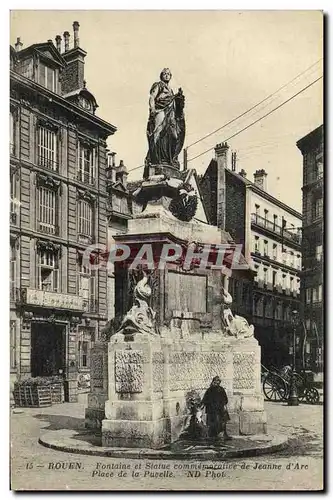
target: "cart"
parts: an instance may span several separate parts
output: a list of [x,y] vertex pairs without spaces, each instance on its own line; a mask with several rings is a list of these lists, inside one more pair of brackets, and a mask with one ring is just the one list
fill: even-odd
[[[288,400],[290,394],[291,386],[292,368],[288,365],[279,370],[268,370],[266,367],[262,366],[262,371],[263,375],[262,377],[263,391],[265,396],[269,401],[273,401],[275,402]],[[302,374],[296,373],[294,375],[298,398],[300,401],[304,400],[308,403],[313,404],[317,404],[320,398],[319,393],[307,373]]]

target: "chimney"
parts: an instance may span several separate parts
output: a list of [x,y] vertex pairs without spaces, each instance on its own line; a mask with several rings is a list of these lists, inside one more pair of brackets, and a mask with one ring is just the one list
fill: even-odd
[[[65,51],[62,55],[68,65],[63,69],[61,78],[62,88],[62,93],[65,94],[78,90],[84,87],[84,60],[87,54],[84,50],[79,47],[79,24],[76,20],[73,24],[74,36],[74,47],[69,50],[69,33],[65,31],[66,37],[65,42]],[[67,46],[66,44],[67,39]]]
[[15,45],[15,49],[18,53],[20,51],[23,45],[23,44],[20,39],[20,37],[18,37],[16,42]]
[[67,31],[66,30],[63,34],[64,40],[64,44],[65,44],[64,48],[65,52],[68,52],[69,50],[69,43],[70,33]]
[[231,169],[234,173],[236,170],[237,154],[235,150],[233,153],[232,151],[231,158]]
[[75,21],[73,22],[74,40],[74,48],[80,47],[79,46],[79,22]]
[[265,191],[267,190],[267,174],[264,169],[259,169],[261,170],[255,170],[257,171],[253,174],[254,176],[254,182],[256,186]]
[[122,160],[121,159],[118,167],[116,167],[116,181],[120,181],[124,186],[126,188],[127,183],[127,179],[128,173],[127,169]]
[[217,222],[217,226],[222,229],[225,229],[226,216],[225,212],[226,208],[226,176],[225,171],[227,167],[227,156],[229,148],[228,144],[224,141],[223,143],[217,144],[215,148],[215,157],[217,164]]
[[242,170],[239,172],[239,175],[243,177],[244,179],[245,177],[246,179],[247,173],[244,169],[240,169]]
[[59,53],[61,53],[61,41],[62,39],[60,35],[57,35],[55,38],[56,43],[56,47]]

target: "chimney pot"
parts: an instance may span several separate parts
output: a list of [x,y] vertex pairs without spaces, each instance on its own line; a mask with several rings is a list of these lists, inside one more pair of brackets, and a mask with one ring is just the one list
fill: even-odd
[[15,44],[15,49],[17,52],[20,51],[23,45],[23,43],[21,41],[20,37],[17,37],[17,40]]
[[80,47],[79,46],[79,26],[80,26],[78,21],[74,21],[73,23],[74,39],[74,48]]
[[247,173],[244,169],[240,169],[242,170],[239,172],[239,175],[243,177],[244,179],[245,177],[246,179]]
[[55,38],[56,43],[56,47],[59,52],[61,52],[61,41],[62,39],[60,35],[57,35]]
[[70,33],[67,31],[66,30],[63,34],[65,47],[65,51],[66,53],[69,49],[69,41]]

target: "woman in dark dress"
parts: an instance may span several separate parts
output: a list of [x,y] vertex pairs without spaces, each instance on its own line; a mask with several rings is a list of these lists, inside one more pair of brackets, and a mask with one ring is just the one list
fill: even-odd
[[231,439],[226,432],[226,423],[230,418],[226,406],[228,403],[228,398],[225,389],[221,385],[221,379],[217,376],[213,378],[211,385],[207,390],[200,405],[205,406],[207,418],[208,436],[211,437],[216,437],[222,432],[225,440]]

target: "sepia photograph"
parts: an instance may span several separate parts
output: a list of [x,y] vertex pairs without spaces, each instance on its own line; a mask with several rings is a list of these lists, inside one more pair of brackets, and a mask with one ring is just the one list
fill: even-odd
[[324,343],[324,196],[325,166],[324,135],[324,11],[316,10],[24,10],[10,10],[9,156],[10,170],[9,362],[10,374],[10,489],[14,491],[324,491]]

